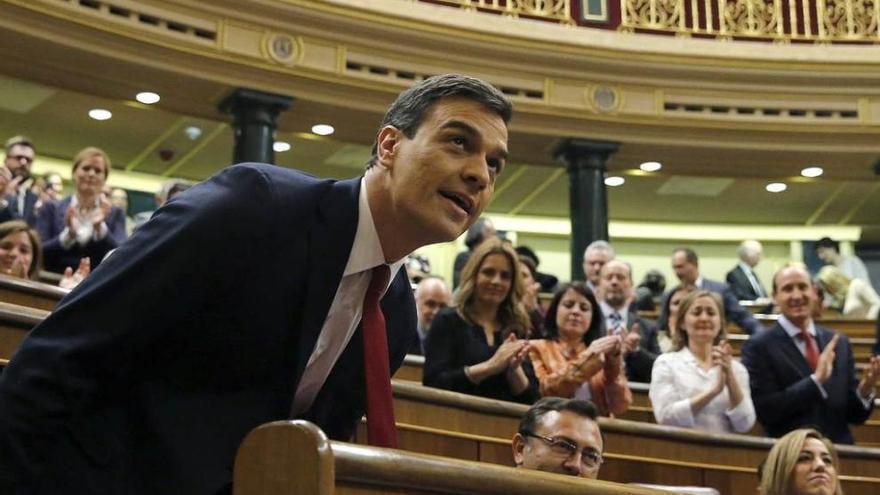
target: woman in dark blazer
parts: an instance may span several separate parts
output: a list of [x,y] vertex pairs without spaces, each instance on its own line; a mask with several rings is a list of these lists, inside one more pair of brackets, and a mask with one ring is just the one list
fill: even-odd
[[512,249],[496,237],[481,243],[462,270],[461,284],[455,296],[455,306],[440,311],[433,321],[425,345],[425,367],[423,381],[425,385],[483,397],[526,403],[531,403],[537,399],[538,385],[531,365],[528,360],[529,342],[526,338],[531,324],[528,315],[520,302],[524,289],[516,255]]
[[80,151],[74,159],[72,176],[75,190],[74,194],[56,203],[46,203],[41,209],[36,228],[44,242],[44,265],[47,270],[62,274],[68,266],[76,270],[82,258],[89,258],[92,268],[96,267],[106,254],[125,240],[125,213],[120,209],[111,205],[108,199],[101,194],[111,166],[109,156],[99,148],[89,147]]

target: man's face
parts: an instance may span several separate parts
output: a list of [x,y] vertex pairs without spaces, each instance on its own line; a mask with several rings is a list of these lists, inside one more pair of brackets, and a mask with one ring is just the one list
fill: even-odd
[[602,267],[610,260],[610,254],[607,250],[601,249],[593,249],[586,252],[584,257],[583,266],[584,272],[588,279],[594,286],[598,286],[600,282],[600,274]]
[[477,220],[490,200],[497,176],[506,164],[508,135],[506,125],[500,116],[474,100],[458,97],[449,97],[438,100],[429,110],[411,140],[400,131],[388,126],[380,132],[378,166],[388,169],[390,196],[388,205],[399,229],[409,229],[409,236],[425,244],[454,240]]
[[597,479],[600,465],[588,466],[584,459],[584,451],[590,451],[601,454],[603,445],[598,423],[593,420],[570,411],[551,411],[542,416],[534,433],[543,437],[566,440],[570,444],[577,445],[577,453],[567,454],[554,448],[543,439],[532,437],[524,438],[518,434],[513,441],[514,456],[517,467],[586,478]]
[[416,294],[416,301],[418,316],[420,324],[423,329],[428,329],[437,313],[442,309],[448,306],[451,298],[449,291],[445,283],[437,279],[424,279],[418,286]]
[[795,324],[799,324],[808,320],[811,316],[813,300],[815,296],[809,275],[802,269],[794,267],[782,269],[775,277],[775,290],[773,294],[774,302],[784,316]]
[[837,251],[833,248],[829,247],[819,247],[816,251],[818,257],[824,262],[833,264],[835,259],[837,255]]
[[681,282],[687,285],[694,285],[699,275],[699,270],[697,265],[688,261],[685,253],[681,251],[673,253],[671,260],[672,269]]
[[605,264],[601,272],[600,287],[607,303],[616,309],[622,308],[630,294],[632,286],[630,270],[626,264],[620,261],[612,260]]
[[23,181],[29,178],[31,168],[35,155],[33,148],[23,145],[13,145],[6,157],[4,163],[11,173],[13,177],[21,177]]

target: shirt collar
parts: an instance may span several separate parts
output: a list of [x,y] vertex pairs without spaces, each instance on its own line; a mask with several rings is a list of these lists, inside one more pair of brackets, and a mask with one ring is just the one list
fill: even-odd
[[[789,320],[783,315],[781,315],[777,321],[791,338],[795,338],[801,333],[801,329]],[[808,325],[807,331],[811,336],[816,337],[816,332],[815,325],[812,319],[810,319]]]
[[[385,258],[374,222],[372,214],[367,198],[367,187],[365,178],[361,178],[360,189],[358,203],[358,224],[352,248],[343,276],[346,276],[368,270],[385,263]],[[390,272],[389,285],[405,261],[406,256],[389,264]]]
[[619,313],[625,320],[626,316],[626,312],[622,309],[619,310],[612,307],[604,300],[598,302],[599,303],[601,310],[606,319],[611,317],[611,315],[615,312]]
[[703,288],[703,282],[704,280],[702,276],[698,276],[698,277],[695,282],[695,287],[701,289]]
[[752,272],[753,271],[751,267],[747,264],[741,261],[737,263],[740,268],[741,268],[744,273],[748,274]]

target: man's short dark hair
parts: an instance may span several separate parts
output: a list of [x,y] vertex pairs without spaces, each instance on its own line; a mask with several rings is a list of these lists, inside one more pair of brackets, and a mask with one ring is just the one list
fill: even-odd
[[524,245],[520,245],[515,248],[515,250],[520,256],[524,256],[530,259],[534,264],[536,270],[539,265],[540,261],[536,253],[528,246]]
[[[387,111],[379,128],[390,125],[398,129],[408,138],[412,138],[416,133],[428,111],[437,100],[446,97],[462,97],[474,100],[500,116],[506,125],[512,117],[512,105],[500,91],[487,83],[478,79],[458,74],[446,74],[427,78],[402,92]],[[373,143],[372,155],[367,164],[367,169],[371,168],[377,160],[377,143]]]
[[36,150],[32,142],[28,137],[22,135],[18,135],[8,139],[5,143],[5,154],[8,155],[10,154],[13,147],[19,145],[28,147],[35,151]]
[[831,248],[835,250],[835,252],[840,252],[839,246],[839,242],[835,241],[828,237],[823,237],[816,242],[815,246],[815,250],[822,248]]
[[679,252],[681,252],[685,254],[686,261],[691,264],[698,265],[698,257],[695,251],[690,248],[686,247],[678,247],[673,251],[673,255]]
[[[553,411],[559,412],[568,411],[597,422],[599,414],[597,407],[590,401],[575,399],[569,399],[557,397],[546,397],[541,399],[531,406],[521,419],[518,430],[521,435],[526,436],[531,433],[534,433],[542,417],[546,414]],[[603,437],[603,447],[604,445],[604,435]]]

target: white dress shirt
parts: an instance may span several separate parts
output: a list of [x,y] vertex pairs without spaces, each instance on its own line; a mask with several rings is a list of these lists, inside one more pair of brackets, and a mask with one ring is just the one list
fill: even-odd
[[[292,416],[300,415],[308,410],[361,321],[363,300],[372,277],[371,269],[386,262],[367,199],[366,181],[362,178],[359,196],[358,209],[358,224],[351,252],[342,277],[315,346],[296,390],[292,410]],[[390,264],[390,274],[389,283],[383,291],[387,290],[406,258],[405,257]]]
[[690,401],[692,397],[714,386],[718,379],[720,368],[716,366],[706,371],[700,367],[697,358],[685,347],[679,351],[661,354],[654,363],[649,393],[656,421],[660,424],[692,428],[712,432],[748,432],[755,423],[756,415],[750,393],[748,371],[738,360],[732,360],[731,367],[743,396],[741,402],[731,410],[728,390],[726,387],[695,415],[692,411]]

